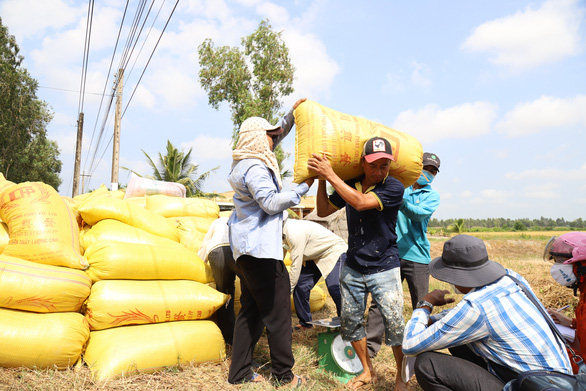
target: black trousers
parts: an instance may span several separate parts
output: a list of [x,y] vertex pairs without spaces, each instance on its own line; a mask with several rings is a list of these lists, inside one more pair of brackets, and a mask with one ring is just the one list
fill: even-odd
[[230,295],[231,297],[227,303],[216,311],[217,324],[222,333],[224,339],[227,344],[232,345],[235,321],[234,305],[235,289],[235,281],[237,273],[237,267],[236,262],[233,258],[233,254],[229,245],[218,247],[211,251],[208,256],[209,263],[214,280],[216,284],[216,290],[223,293]]
[[[422,264],[401,259],[401,281],[407,280],[411,298],[412,308],[415,309],[416,305],[429,291],[429,269],[427,264]],[[369,308],[366,326],[367,340],[367,346],[370,357],[374,357],[377,354],[381,347],[384,335],[384,326],[381,313],[373,301]]]
[[424,391],[501,391],[507,381],[517,378],[517,373],[508,368],[494,364],[490,364],[499,376],[499,378],[488,371],[486,362],[465,345],[449,348],[451,355],[435,352],[426,352],[418,355],[415,364],[415,374],[418,382]]
[[271,360],[271,372],[274,379],[279,382],[284,383],[290,382],[293,378],[292,368],[295,362],[292,351],[292,334],[289,274],[283,262],[275,259],[260,259],[243,254],[237,261],[239,276],[241,280],[241,309],[236,319],[233,340],[232,359],[227,380],[233,384],[240,383],[251,379],[253,374],[251,367],[253,350],[261,335],[264,327],[266,327]]

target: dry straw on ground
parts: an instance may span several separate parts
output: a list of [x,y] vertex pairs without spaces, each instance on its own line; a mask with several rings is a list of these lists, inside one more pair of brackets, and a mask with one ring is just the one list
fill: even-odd
[[[80,390],[87,391],[110,390],[123,391],[184,390],[274,390],[270,383],[252,384],[237,386],[229,385],[226,380],[230,359],[229,351],[225,362],[195,366],[186,365],[173,367],[151,374],[133,375],[121,379],[98,383],[92,382],[89,370],[85,367],[62,371],[19,368],[0,369],[0,390],[52,390],[61,391]],[[569,303],[571,307],[565,314],[572,315],[577,301],[571,290],[557,285],[549,275],[550,264],[542,260],[542,253],[546,239],[519,240],[515,239],[486,239],[486,243],[490,258],[522,274],[531,284],[534,290],[547,307],[559,308]],[[313,390],[343,390],[345,386],[328,373],[318,370],[317,333],[326,331],[320,328],[293,333],[293,349],[296,360],[294,372],[308,377],[309,381],[307,386],[300,389]],[[391,348],[384,346],[373,362],[379,378],[372,390],[388,390],[394,388],[395,366]],[[257,371],[268,377],[270,357],[265,335],[256,347],[254,359],[262,365]],[[323,310],[313,314],[315,320],[335,316],[335,306],[329,297]],[[432,239],[432,257],[439,256],[445,239]],[[405,319],[409,319],[412,311],[408,291],[405,291]],[[447,285],[432,278],[431,289],[448,289]],[[420,390],[414,378],[410,383],[413,390]],[[297,320],[294,315],[291,321],[296,324]]]

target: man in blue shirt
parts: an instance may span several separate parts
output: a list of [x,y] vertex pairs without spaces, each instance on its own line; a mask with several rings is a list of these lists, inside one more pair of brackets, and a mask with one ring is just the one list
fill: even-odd
[[[386,343],[392,347],[397,367],[397,375],[395,381],[395,390],[407,390],[407,384],[401,380],[400,371],[403,357],[401,344],[404,326],[403,313],[403,296],[400,278],[399,261],[395,229],[398,210],[402,202],[404,187],[398,180],[388,175],[390,164],[394,159],[390,142],[382,137],[373,137],[364,143],[361,164],[364,175],[345,182],[334,172],[329,162],[324,155],[314,154],[308,161],[308,167],[325,180],[320,179],[316,199],[317,216],[324,217],[345,206],[348,228],[348,248],[346,260],[340,274],[340,289],[342,297],[341,326],[341,333],[343,340],[350,341],[363,367],[363,372],[352,380],[349,385],[353,390],[372,383],[375,376],[367,349],[364,322],[364,314],[369,293],[380,308],[385,324]],[[328,197],[326,190],[326,179],[336,191]]]
[[[410,187],[405,190],[403,197],[403,203],[400,208],[397,219],[397,241],[401,265],[401,281],[407,280],[411,298],[412,308],[429,292],[429,274],[428,265],[431,260],[430,251],[430,243],[427,237],[427,228],[430,218],[439,205],[440,199],[439,193],[431,187],[431,183],[439,171],[440,163],[439,157],[433,153],[425,152],[423,156],[423,170],[418,180]],[[374,302],[369,309],[367,325],[367,343],[370,357],[374,357],[378,352],[382,343],[384,327],[380,313]]]
[[[444,290],[435,290],[425,295],[423,300],[417,304],[411,319],[406,325],[402,351],[408,356],[416,356],[414,369],[419,385],[426,391],[454,390],[479,391],[501,391],[506,382],[517,377],[519,373],[531,370],[555,371],[571,374],[572,370],[563,342],[554,334],[539,310],[510,276],[516,278],[533,294],[526,280],[516,273],[489,259],[484,243],[476,237],[465,235],[458,235],[445,242],[441,257],[435,258],[429,265],[431,275],[437,279],[452,284],[454,291],[465,295],[455,307],[430,317],[435,306],[442,306],[455,300],[445,296],[451,292]],[[435,352],[449,348],[451,355]]]
[[[291,382],[299,386],[307,381],[301,377],[293,374],[294,358],[292,352],[290,286],[289,275],[283,261],[282,237],[283,211],[299,203],[303,195],[308,191],[314,179],[309,179],[289,191],[283,190],[278,162],[273,152],[274,148],[291,129],[294,121],[292,109],[280,125],[271,125],[264,118],[250,117],[241,124],[238,143],[233,153],[233,164],[228,180],[234,191],[233,201],[236,208],[228,220],[230,246],[237,264],[237,271],[241,281],[241,309],[235,322],[233,340],[232,358],[228,376],[229,383],[236,384],[251,381],[263,381],[264,377],[251,371],[252,353],[264,327],[266,327],[271,360],[271,374],[278,386]],[[294,109],[306,99],[301,99],[295,102]]]

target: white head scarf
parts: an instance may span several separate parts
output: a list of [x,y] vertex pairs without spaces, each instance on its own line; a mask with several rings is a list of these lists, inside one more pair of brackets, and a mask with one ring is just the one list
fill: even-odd
[[253,158],[261,160],[266,165],[268,169],[272,171],[278,183],[279,190],[282,189],[282,183],[278,163],[275,154],[270,149],[266,130],[243,130],[241,129],[236,147],[232,155],[234,161],[237,161],[249,158]]

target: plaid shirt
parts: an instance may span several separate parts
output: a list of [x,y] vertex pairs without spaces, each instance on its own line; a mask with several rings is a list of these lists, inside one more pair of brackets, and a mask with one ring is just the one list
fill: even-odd
[[[556,338],[542,315],[512,279],[502,278],[491,284],[474,289],[463,297],[456,307],[431,317],[435,322],[428,327],[429,313],[427,309],[416,309],[406,326],[402,348],[405,355],[412,356],[424,352],[444,349],[466,344],[478,355],[488,362],[489,366],[491,361],[505,366],[520,373],[531,370],[551,370],[567,373],[572,373],[570,362],[563,343]],[[517,278],[529,287],[527,281],[510,269],[507,273]]]

